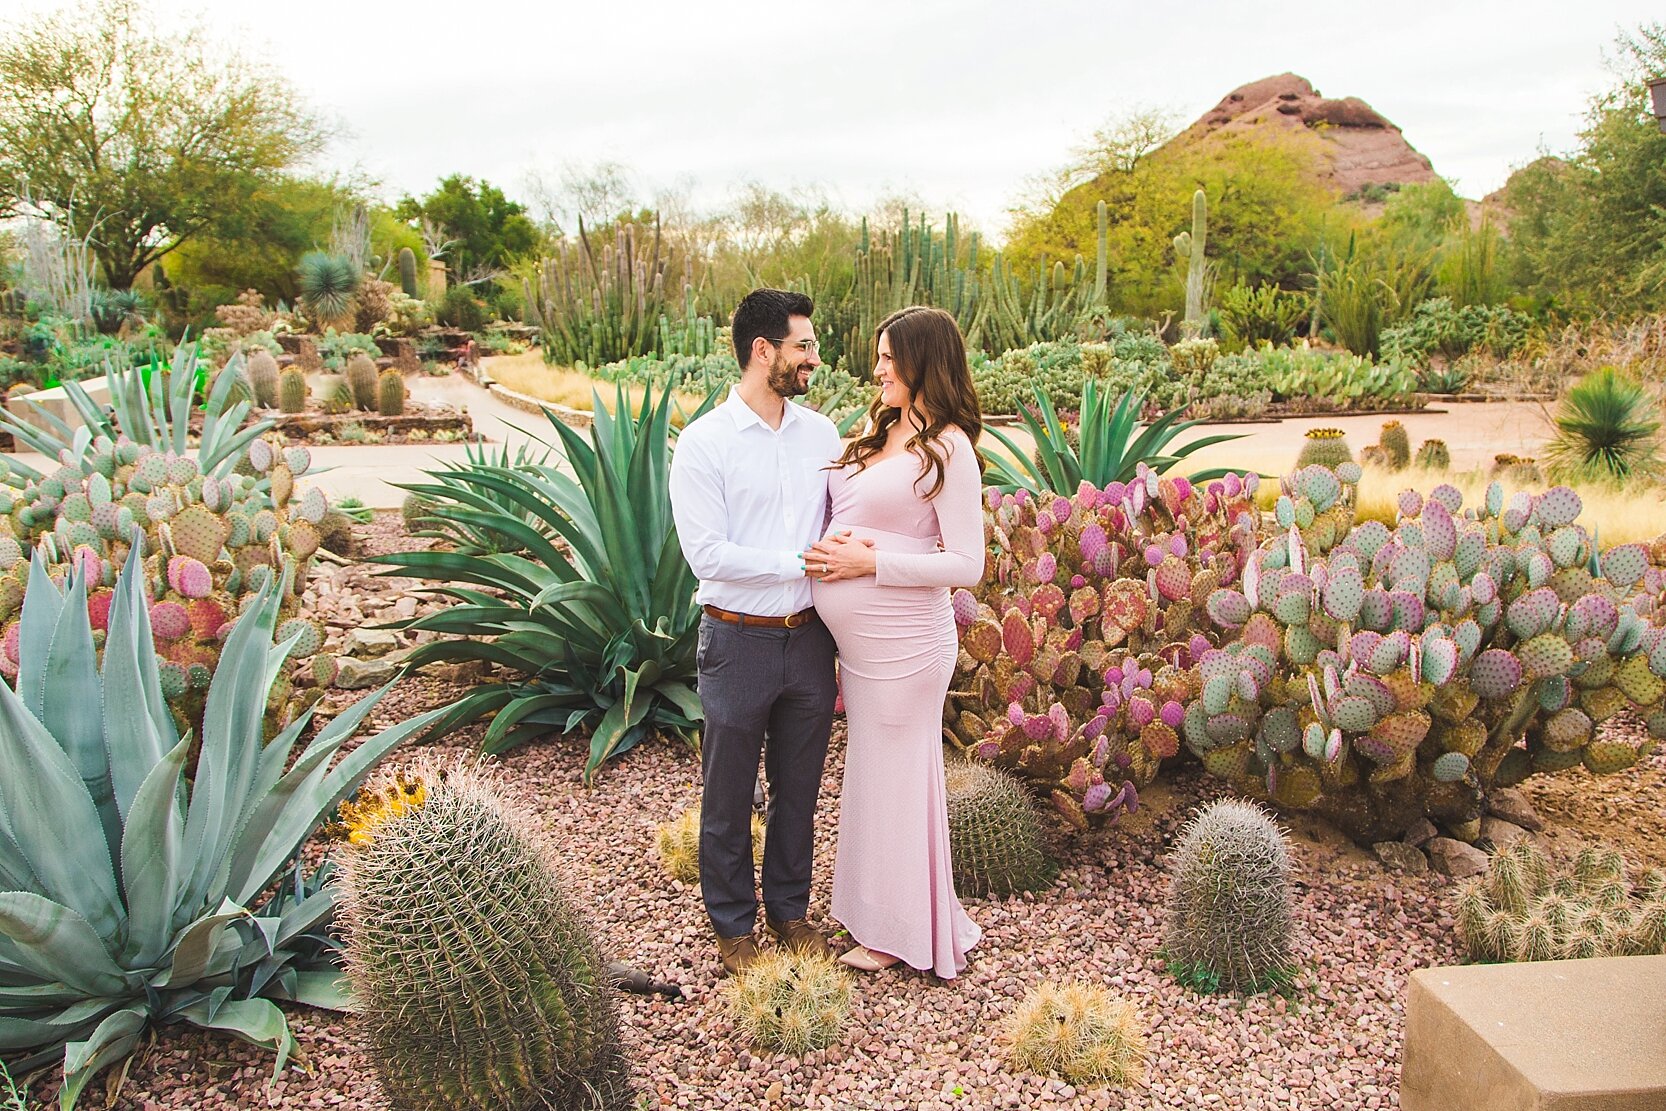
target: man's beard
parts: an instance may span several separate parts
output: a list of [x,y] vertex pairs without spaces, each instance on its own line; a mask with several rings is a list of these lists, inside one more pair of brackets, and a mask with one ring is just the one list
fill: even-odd
[[799,381],[799,369],[790,365],[782,354],[777,353],[768,373],[767,383],[772,391],[784,398],[800,397],[808,392],[807,384],[801,385]]

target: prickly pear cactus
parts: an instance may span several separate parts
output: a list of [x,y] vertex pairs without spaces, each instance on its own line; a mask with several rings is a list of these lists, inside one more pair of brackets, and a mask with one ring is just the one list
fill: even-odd
[[1073,497],[989,492],[985,525],[991,548],[986,581],[975,591],[956,591],[952,603],[962,632],[960,657],[946,712],[946,735],[967,754],[1018,773],[1079,828],[1109,820],[1137,803],[1137,790],[1152,781],[1163,758],[1175,755],[1191,659],[1213,644],[1202,604],[1218,586],[1235,581],[1242,561],[1255,546],[1254,480],[1228,476],[1200,490],[1183,478],[1160,478],[1143,467],[1131,483],[1114,482],[1101,491],[1085,483]]
[[502,782],[470,766],[455,766],[369,789],[345,816],[347,829],[341,869],[346,965],[374,1066],[392,1105],[412,1111],[546,1107],[610,1111],[633,1107],[610,984],[591,932],[562,888],[541,836],[504,798]]
[[[1450,485],[1401,494],[1396,528],[1371,520],[1343,531],[1324,521],[1326,500],[1340,487],[1335,504],[1348,503],[1358,470],[1347,464],[1335,474],[1307,468],[1296,475],[1275,510],[1281,530],[1246,562],[1239,585],[1221,587],[1205,606],[1224,639],[1219,648],[1199,654],[1191,680],[1201,696],[1187,706],[1182,731],[1188,748],[1239,791],[1285,808],[1318,810],[1361,841],[1392,840],[1425,815],[1454,828],[1480,816],[1488,790],[1580,764],[1599,774],[1627,768],[1649,749],[1599,729],[1602,722],[1628,708],[1646,719],[1655,738],[1666,734],[1666,635],[1650,625],[1666,575],[1642,545],[1625,545],[1596,556],[1590,535],[1576,523],[1581,499],[1566,486],[1506,500],[1495,483],[1481,505],[1465,510],[1460,492]],[[1319,494],[1310,514],[1302,499]]]
[[[101,645],[116,575],[136,534],[141,534],[161,686],[183,727],[200,731],[204,699],[222,644],[247,600],[272,576],[290,575],[291,592],[283,599],[281,617],[292,618],[318,541],[316,526],[329,508],[320,490],[296,491],[295,478],[310,468],[310,454],[303,448],[287,448],[271,433],[247,445],[244,472],[220,478],[200,473],[195,457],[101,437],[90,442],[79,458],[65,450],[56,471],[0,491],[0,635],[17,621],[31,548],[56,577],[77,562],[88,572],[88,602],[96,644]],[[272,725],[280,724],[295,711],[293,678],[284,675],[273,687]],[[19,657],[12,637],[0,644],[0,674],[15,676]]]

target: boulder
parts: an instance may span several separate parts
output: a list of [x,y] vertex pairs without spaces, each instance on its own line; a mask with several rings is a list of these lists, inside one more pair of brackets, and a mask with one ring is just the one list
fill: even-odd
[[398,649],[401,645],[397,634],[390,630],[358,627],[352,629],[346,638],[343,651],[348,655],[360,657],[370,657],[381,656]]
[[1489,857],[1485,852],[1468,843],[1447,837],[1434,837],[1426,846],[1430,862],[1435,871],[1453,878],[1465,878],[1483,873],[1489,868]]
[[1527,830],[1516,824],[1494,817],[1489,816],[1482,819],[1481,828],[1481,838],[1492,843],[1495,851],[1503,850],[1518,839],[1531,836]]
[[1489,814],[1529,831],[1537,832],[1544,828],[1544,823],[1521,791],[1513,788],[1492,790],[1487,797],[1487,809]]
[[399,667],[398,661],[385,657],[376,659],[362,660],[351,657],[344,657],[339,660],[339,669],[335,682],[336,689],[357,690],[379,687],[393,679]]
[[1404,842],[1389,841],[1373,844],[1372,849],[1378,860],[1387,868],[1406,872],[1412,874],[1422,874],[1428,872],[1429,868],[1428,860],[1420,849]]
[[1438,835],[1438,830],[1434,823],[1425,818],[1419,820],[1411,826],[1401,838],[1406,845],[1420,848]]

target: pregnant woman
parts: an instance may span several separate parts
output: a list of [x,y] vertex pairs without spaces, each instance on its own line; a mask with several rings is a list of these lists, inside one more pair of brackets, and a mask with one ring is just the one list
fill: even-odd
[[942,708],[958,652],[948,588],[979,583],[984,565],[980,464],[974,445],[981,432],[979,408],[955,318],[940,309],[910,306],[888,317],[878,327],[876,376],[880,389],[865,434],[850,444],[829,475],[829,535],[803,553],[817,612],[837,641],[848,733],[831,912],[860,944],[839,959],[858,970],[877,971],[902,961],[946,979],[957,976],[981,933],[957,900],[952,878],[941,733]]

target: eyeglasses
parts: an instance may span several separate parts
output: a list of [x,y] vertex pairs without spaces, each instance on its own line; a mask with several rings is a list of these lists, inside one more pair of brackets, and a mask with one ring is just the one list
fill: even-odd
[[780,339],[769,339],[765,337],[767,341],[778,347],[791,346],[811,355],[819,353],[819,342],[814,339],[791,341],[784,338]]

